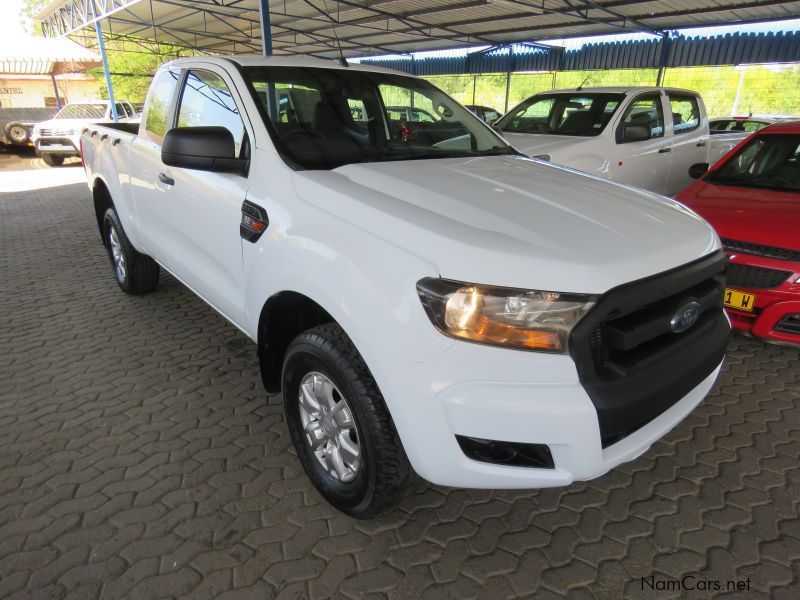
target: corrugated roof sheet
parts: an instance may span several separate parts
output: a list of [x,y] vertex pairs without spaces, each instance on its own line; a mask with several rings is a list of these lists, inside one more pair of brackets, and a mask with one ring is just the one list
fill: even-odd
[[[664,40],[640,40],[586,45],[578,49],[554,47],[550,50],[516,48],[513,56],[508,51],[475,53],[466,56],[425,58],[413,60],[402,57],[378,59],[362,59],[363,63],[424,75],[440,75],[447,74],[534,71],[649,68],[659,67]],[[665,67],[712,65],[726,65],[750,63],[800,62],[800,32],[767,33],[733,34],[708,38],[669,38]]]
[[[447,48],[481,46],[531,40],[682,28],[695,26],[759,21],[800,17],[800,1],[750,0],[592,0],[372,0],[269,0],[273,46],[275,54],[298,53],[329,57],[338,56],[337,37],[346,56],[378,55]],[[260,52],[261,40],[258,0],[54,0],[40,14],[48,36],[75,34],[87,45],[93,45],[93,33],[84,28],[93,21],[92,1],[103,18],[106,34],[171,43],[212,52],[239,53]]]

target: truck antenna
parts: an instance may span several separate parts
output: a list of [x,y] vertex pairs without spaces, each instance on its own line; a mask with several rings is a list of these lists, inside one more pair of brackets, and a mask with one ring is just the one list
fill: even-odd
[[340,41],[336,30],[336,26],[337,22],[331,15],[327,4],[327,0],[323,0],[325,11],[320,10],[322,9],[317,8],[324,16],[328,18],[331,22],[332,29],[337,46],[339,54],[339,58],[338,62],[344,67],[349,67],[349,64],[344,56]]
[[576,89],[576,91],[580,91],[587,82],[590,79],[591,75],[587,75],[585,79],[583,81]]

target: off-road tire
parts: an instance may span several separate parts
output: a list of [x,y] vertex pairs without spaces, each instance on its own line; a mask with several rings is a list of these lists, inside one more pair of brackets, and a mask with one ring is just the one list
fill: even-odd
[[[300,461],[313,484],[322,496],[337,509],[357,519],[371,518],[394,507],[406,494],[415,477],[379,388],[353,343],[341,327],[334,323],[328,323],[308,330],[298,335],[290,344],[285,355],[283,371],[283,394],[285,414],[291,438]],[[306,438],[300,416],[298,399],[300,383],[304,376],[313,371],[320,372],[332,381],[346,400],[356,425],[360,446],[361,462],[354,480],[346,483],[335,479],[322,467]]]
[[[131,244],[126,235],[114,208],[109,208],[104,215],[103,226],[103,239],[108,252],[115,278],[121,289],[125,292],[132,295],[142,295],[154,291],[158,285],[160,274],[159,265],[150,257],[137,251]],[[112,245],[112,228],[116,233],[117,247],[123,255],[125,264],[125,274],[120,276],[114,256],[114,249]]]

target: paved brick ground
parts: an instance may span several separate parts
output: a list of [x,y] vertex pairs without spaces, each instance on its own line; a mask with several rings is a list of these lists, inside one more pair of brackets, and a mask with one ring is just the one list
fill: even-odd
[[567,594],[573,598],[674,597],[676,592],[642,592],[642,575],[666,582],[690,573],[714,580],[751,579],[750,597],[796,598],[800,588],[800,352],[733,337],[727,367],[715,393],[678,428],[639,459],[598,480],[561,489],[520,493],[453,490],[420,484],[396,512],[375,522],[355,522],[330,509],[309,485],[289,447],[278,398],[262,393],[252,343],[169,277],[157,293],[138,299],[119,293],[96,232],[85,187],[73,186],[44,192],[0,195],[0,597],[93,598],[215,597],[294,598],[525,597],[547,598]]

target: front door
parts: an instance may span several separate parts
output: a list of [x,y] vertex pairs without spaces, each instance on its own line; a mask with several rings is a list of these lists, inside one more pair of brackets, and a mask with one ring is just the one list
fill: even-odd
[[[665,134],[663,107],[661,93],[653,92],[641,95],[633,99],[624,112],[615,132],[616,152],[610,168],[613,180],[663,194],[671,162],[670,140]],[[634,141],[626,141],[625,132],[627,127],[639,129],[644,128],[649,132],[649,139]]]
[[[240,227],[242,205],[247,191],[247,178],[239,174],[219,173],[167,166],[166,173],[168,190],[157,211],[167,232],[168,246],[164,248],[164,263],[186,284],[236,324],[243,324],[243,272]],[[248,136],[236,100],[231,93],[232,86],[221,73],[203,69],[189,69],[177,105],[176,127],[221,126],[232,132],[238,156],[248,151]]]

